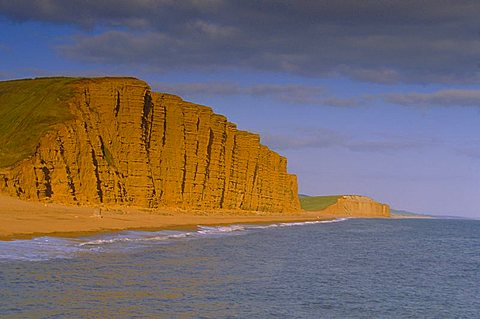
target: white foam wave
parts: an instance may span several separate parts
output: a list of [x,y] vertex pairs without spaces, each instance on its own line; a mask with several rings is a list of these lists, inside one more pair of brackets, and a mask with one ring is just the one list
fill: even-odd
[[317,224],[323,224],[334,223],[344,221],[348,219],[349,218],[338,218],[340,219],[328,220],[309,221],[301,222],[282,223],[281,222],[280,227],[299,226]]
[[323,224],[334,223],[344,221],[348,219],[349,218],[337,218],[339,219],[329,220],[316,220],[312,221],[294,222],[290,222],[274,224],[262,225],[256,225],[248,227],[248,228],[255,229],[264,229],[281,227],[300,226],[310,225],[317,224]]
[[106,244],[110,244],[118,242],[126,242],[134,240],[130,238],[113,238],[111,239],[101,239],[84,242],[79,244],[80,247],[83,246],[99,245]]
[[245,231],[246,230],[245,226],[241,225],[218,226],[200,226],[199,224],[198,228],[200,229],[196,232],[199,234],[205,235],[222,234],[233,232]]
[[[142,232],[137,232],[132,235],[132,237],[116,237],[108,239],[102,239],[92,240],[85,242],[79,244],[79,246],[91,246],[98,245],[111,244],[123,242],[137,242],[160,241],[164,241],[170,239],[175,239],[184,238],[192,236],[192,233],[188,232],[177,233],[173,234],[166,234],[164,233],[155,235],[151,235],[145,236],[146,234],[142,234]],[[146,233],[151,234],[153,233]]]
[[162,242],[168,243],[174,241],[210,237],[214,238],[237,235],[247,234],[252,231],[274,228],[320,224],[334,223],[347,220],[347,218],[339,218],[341,219],[268,224],[264,225],[254,224],[237,224],[225,226],[207,226],[199,225],[197,231],[160,231],[156,232],[134,231],[127,231],[113,234],[90,237],[72,239],[43,237],[30,240],[22,240],[7,242],[0,242],[0,261],[4,260],[44,260],[56,258],[69,258],[82,253],[100,253],[108,251],[112,249],[129,249],[145,245],[149,245]]
[[346,220],[348,218],[339,218],[341,219],[297,222],[281,223],[262,225],[243,225],[237,224],[225,226],[207,226],[199,225],[197,231],[193,232],[168,233],[162,232],[158,232],[154,233],[150,232],[145,233],[139,232],[131,232],[130,234],[119,236],[112,238],[107,238],[92,240],[80,243],[79,246],[90,246],[112,244],[126,242],[138,242],[159,241],[163,241],[171,239],[180,239],[190,237],[195,237],[212,235],[216,236],[223,235],[227,235],[234,232],[245,232],[249,230],[260,229],[265,229],[282,227],[299,226],[318,224],[334,223]]

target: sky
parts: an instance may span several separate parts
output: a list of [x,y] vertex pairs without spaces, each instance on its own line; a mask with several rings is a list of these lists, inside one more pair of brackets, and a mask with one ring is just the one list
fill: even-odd
[[480,2],[476,0],[355,0],[317,1],[133,0],[36,0],[0,0],[0,80],[49,76],[133,76],[147,81],[154,91],[177,94],[186,100],[212,107],[215,112],[225,115],[241,129],[259,133],[262,143],[288,158],[288,171],[297,175],[300,193],[311,195],[354,194],[366,195],[399,209],[420,213],[480,218],[480,18]]

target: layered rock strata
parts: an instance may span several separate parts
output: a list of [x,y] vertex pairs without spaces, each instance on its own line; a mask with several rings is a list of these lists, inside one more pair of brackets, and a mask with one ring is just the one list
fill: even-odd
[[351,195],[344,195],[339,198],[335,204],[329,206],[320,212],[330,215],[334,215],[340,217],[390,217],[390,209],[389,205],[384,204],[377,202],[370,198],[365,196]]
[[125,205],[143,207],[178,207],[188,209],[218,209],[278,212],[298,211],[300,206],[297,194],[296,176],[287,173],[287,160],[261,144],[258,135],[239,130],[223,116],[214,113],[210,108],[187,102],[174,95],[152,92],[145,82],[130,78],[83,79],[73,84],[75,93],[66,106],[74,114],[74,119],[55,126],[41,138],[33,155],[14,166],[0,170],[0,191],[24,199],[86,205]]

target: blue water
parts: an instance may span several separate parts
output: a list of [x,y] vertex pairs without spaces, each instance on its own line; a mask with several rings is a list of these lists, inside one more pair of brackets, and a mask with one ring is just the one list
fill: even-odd
[[272,225],[237,225],[225,227],[200,227],[194,231],[128,232],[78,239],[40,238],[24,241],[0,242],[0,318],[480,318],[480,221],[466,220],[372,220],[350,219],[332,222],[276,224]]

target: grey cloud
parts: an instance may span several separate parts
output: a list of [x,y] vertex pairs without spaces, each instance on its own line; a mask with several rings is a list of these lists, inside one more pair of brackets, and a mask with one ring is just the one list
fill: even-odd
[[158,91],[175,94],[182,96],[191,96],[195,97],[202,96],[216,96],[235,95],[242,94],[243,88],[237,84],[233,83],[208,82],[190,83],[181,83],[177,84],[156,82],[152,86]]
[[[0,0],[0,14],[16,21],[40,21],[81,26],[82,35],[58,48],[65,56],[90,62],[134,65],[149,65],[160,70],[246,68],[319,77],[340,75],[363,81],[385,83],[410,82],[467,83],[479,80],[480,39],[478,34],[480,2],[473,0],[434,0],[416,1],[410,0],[372,1],[345,0],[333,1],[227,1],[221,0],[203,1],[105,0],[90,1],[70,0],[18,1]],[[98,26],[108,30],[103,33],[95,34],[88,31]]]
[[366,104],[367,98],[362,97],[344,98],[335,96],[330,93],[324,87],[288,84],[281,85],[261,84],[250,86],[241,86],[237,84],[225,82],[221,83],[215,82],[203,82],[201,83],[183,83],[179,84],[163,83],[155,83],[154,87],[158,90],[189,97],[208,96],[243,95],[269,98],[275,100],[291,104],[300,105],[308,105],[340,107],[354,107]]
[[11,49],[8,45],[1,43],[0,44],[0,52],[4,52],[7,53],[11,51]]
[[272,97],[285,102],[296,104],[310,104],[308,105],[322,104],[325,100],[326,91],[322,88],[309,86],[295,85],[258,85],[250,87],[244,89],[245,93],[256,96],[263,96]]
[[366,139],[359,139],[355,136],[347,135],[341,132],[327,129],[317,129],[301,130],[302,136],[289,136],[270,134],[266,133],[262,134],[262,142],[274,149],[279,150],[313,148],[329,148],[334,147],[341,148],[356,152],[369,152],[392,153],[408,150],[417,150],[441,144],[440,142],[429,139],[425,139],[417,138],[415,139],[399,136],[376,135]]
[[463,138],[461,143],[456,142],[452,143],[453,148],[454,146],[459,155],[460,154],[476,160],[480,158],[480,139],[478,138],[473,138],[467,139]]
[[6,72],[1,72],[0,70],[0,79],[11,79],[11,77],[10,73]]
[[313,148],[326,148],[344,145],[349,138],[342,133],[331,130],[318,128],[313,130],[304,130],[304,136],[301,137],[292,135],[290,136],[263,133],[261,138],[263,143],[276,150],[294,149]]
[[428,93],[401,93],[389,94],[385,96],[385,100],[390,103],[406,106],[453,106],[476,107],[480,107],[480,90],[470,89],[448,89],[444,90]]
[[459,150],[459,153],[464,155],[470,158],[475,159],[480,159],[480,149],[478,148],[465,148]]
[[353,107],[377,105],[381,101],[401,106],[418,107],[433,107],[437,106],[448,107],[480,107],[480,89],[447,89],[424,93],[409,92],[372,95],[359,95],[351,97],[342,97],[333,95],[325,87],[290,84],[261,84],[250,86],[242,86],[236,83],[230,82],[200,82],[198,83],[180,83],[176,84],[168,83],[155,83],[154,86],[158,90],[189,97],[210,96],[247,95],[265,97],[275,100],[296,105],[330,106],[335,107]]
[[425,146],[425,144],[421,142],[409,140],[395,140],[397,139],[390,140],[383,139],[379,140],[355,141],[351,141],[344,146],[348,149],[352,151],[367,152],[387,152],[414,149]]

